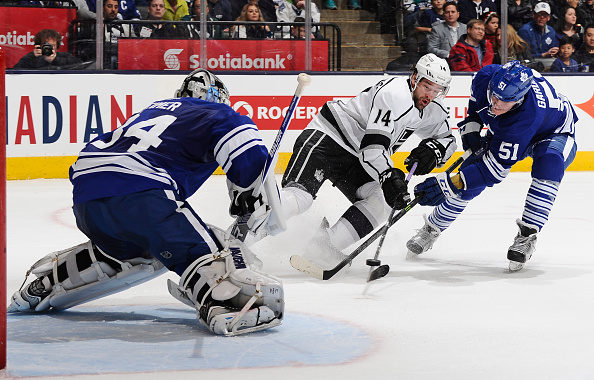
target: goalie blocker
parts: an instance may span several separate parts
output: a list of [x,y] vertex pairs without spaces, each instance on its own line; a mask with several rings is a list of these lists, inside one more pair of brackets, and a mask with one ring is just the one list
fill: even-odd
[[[280,280],[251,268],[249,257],[255,257],[245,245],[218,228],[208,226],[224,248],[215,254],[202,256],[189,266],[182,275],[178,286],[168,279],[169,292],[178,300],[196,309],[199,321],[214,333],[228,336],[266,329],[280,325],[284,315],[284,291]],[[62,310],[99,298],[119,292],[152,279],[168,270],[159,261],[150,256],[120,261],[106,254],[90,241],[65,250],[51,253],[35,263],[26,274],[34,274],[38,277],[12,295],[8,312],[43,312],[51,309]]]

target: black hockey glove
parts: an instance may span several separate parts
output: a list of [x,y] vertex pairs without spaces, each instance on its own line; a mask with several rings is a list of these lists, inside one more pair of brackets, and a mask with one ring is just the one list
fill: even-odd
[[381,173],[379,181],[380,181],[385,200],[390,207],[395,208],[399,210],[404,208],[410,202],[411,198],[407,188],[407,184],[404,173],[400,170],[396,168],[392,168]]
[[404,162],[409,173],[415,161],[418,165],[413,175],[425,175],[431,172],[443,158],[445,153],[445,148],[438,141],[429,138],[421,141],[418,147],[414,148]]
[[241,216],[248,214],[254,213],[254,211],[260,207],[265,204],[262,198],[262,194],[259,194],[258,197],[254,197],[251,189],[240,193],[238,190],[234,190],[232,194],[232,201],[229,210],[229,214],[234,217]]

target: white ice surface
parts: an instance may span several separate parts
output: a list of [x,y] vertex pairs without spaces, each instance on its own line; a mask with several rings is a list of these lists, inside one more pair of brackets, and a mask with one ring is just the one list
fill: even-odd
[[[594,301],[594,258],[591,233],[594,229],[594,204],[591,193],[594,186],[594,172],[567,172],[548,224],[539,235],[536,253],[521,273],[507,273],[506,251],[516,233],[515,219],[520,217],[530,178],[528,173],[512,173],[505,182],[484,192],[439,239],[432,250],[413,261],[406,259],[405,241],[422,225],[422,215],[431,209],[418,206],[390,229],[379,259],[391,267],[390,274],[366,287],[367,268],[364,261],[375,253],[375,244],[355,260],[352,266],[329,281],[318,281],[290,268],[289,255],[300,252],[325,215],[333,223],[347,207],[347,202],[336,189],[325,185],[311,210],[289,222],[289,232],[261,241],[251,248],[265,262],[264,271],[278,276],[284,281],[286,300],[285,325],[245,338],[212,337],[197,325],[192,311],[167,294],[165,278],[177,279],[172,273],[135,288],[52,316],[8,317],[8,368],[0,378],[139,379],[241,378],[246,379],[364,379],[594,379]],[[21,284],[28,266],[44,255],[85,241],[84,236],[76,229],[71,211],[71,189],[68,180],[8,181],[8,298]],[[214,176],[190,201],[204,221],[225,228],[232,222],[227,213],[228,200],[223,176]],[[144,359],[148,366],[131,369],[119,363],[129,355]],[[68,369],[63,374],[51,376],[58,365]],[[151,321],[150,313],[159,314]]]

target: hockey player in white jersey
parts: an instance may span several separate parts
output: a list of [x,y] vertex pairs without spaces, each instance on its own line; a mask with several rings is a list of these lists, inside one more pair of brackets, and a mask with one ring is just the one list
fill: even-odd
[[267,200],[278,195],[278,190],[267,195],[266,188],[276,189],[275,184],[265,187],[256,198],[251,191],[262,182],[261,174],[268,152],[252,120],[235,112],[229,105],[229,92],[219,78],[205,69],[198,69],[185,78],[174,98],[154,102],[141,112],[132,116],[119,128],[96,138],[86,145],[70,169],[70,179],[73,185],[73,208],[78,228],[91,240],[77,246],[47,255],[35,263],[29,272],[38,277],[12,295],[8,312],[38,312],[55,309],[61,310],[120,291],[149,280],[169,270],[180,275],[179,285],[169,280],[168,289],[175,298],[196,309],[199,320],[215,334],[234,335],[273,327],[280,324],[284,313],[284,296],[281,281],[260,271],[251,260],[253,255],[246,246],[223,231],[202,221],[186,200],[221,166],[228,179],[232,216],[252,215],[247,223],[253,233],[266,226],[271,210]]
[[282,181],[282,198],[285,215],[289,217],[302,213],[310,207],[324,181],[328,180],[345,195],[352,204],[332,227],[325,219],[306,249],[304,257],[323,266],[332,266],[344,257],[341,251],[363,238],[387,220],[391,208],[403,209],[410,200],[404,173],[393,165],[391,156],[414,133],[423,140],[404,161],[408,171],[417,162],[416,176],[430,173],[434,168],[443,166],[456,149],[455,139],[447,120],[447,111],[441,102],[449,88],[451,77],[447,62],[431,53],[422,57],[413,68],[410,77],[392,77],[382,80],[347,102],[339,100],[327,102],[298,138],[293,149],[293,153]]

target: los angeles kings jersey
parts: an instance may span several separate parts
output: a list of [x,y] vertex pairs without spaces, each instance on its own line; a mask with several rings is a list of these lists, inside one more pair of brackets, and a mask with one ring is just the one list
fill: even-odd
[[391,157],[411,135],[415,134],[422,139],[432,138],[438,141],[445,149],[445,154],[439,158],[438,167],[442,167],[456,149],[455,139],[447,120],[448,114],[440,100],[432,101],[422,112],[415,108],[407,78],[401,77],[394,77],[383,80],[361,92],[360,94],[346,102],[339,100],[326,102],[319,115],[306,127],[322,131],[331,137],[346,150],[359,157],[360,161],[367,172],[376,180],[383,171],[393,167]]
[[243,188],[249,188],[259,176],[266,160],[267,150],[261,139],[256,126],[249,117],[240,115],[227,105],[209,102],[193,98],[174,98],[155,102],[139,113],[132,116],[121,126],[113,131],[99,136],[87,144],[70,170],[70,179],[74,187],[74,204],[95,199],[132,193],[150,189],[169,189],[175,191],[184,199],[192,195],[220,165],[231,182]]
[[[578,118],[570,102],[564,95],[557,93],[550,83],[539,73],[533,70],[534,78],[530,89],[519,107],[511,110],[502,115],[496,116],[490,112],[489,101],[487,92],[489,83],[493,75],[502,65],[489,65],[479,71],[473,78],[467,118],[459,123],[460,129],[468,122],[473,121],[486,126],[492,137],[489,147],[489,151],[475,164],[465,167],[461,172],[466,189],[473,189],[485,186],[491,186],[502,181],[508,174],[515,163],[527,157],[530,148],[536,143],[545,139],[552,134],[567,134],[573,137],[575,133],[575,124]],[[569,149],[573,144],[568,144]]]

